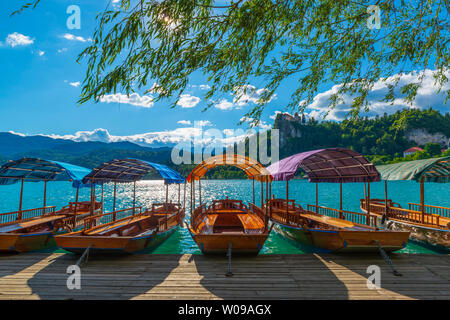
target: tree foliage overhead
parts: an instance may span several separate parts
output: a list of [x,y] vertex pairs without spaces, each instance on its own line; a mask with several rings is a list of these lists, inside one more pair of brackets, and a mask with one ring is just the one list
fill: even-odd
[[[368,110],[367,96],[376,81],[397,74],[428,68],[434,69],[437,91],[447,83],[446,69],[449,64],[449,5],[447,0],[419,0],[409,1],[379,0],[375,1],[329,0],[235,0],[227,1],[201,0],[122,0],[119,9],[110,7],[98,15],[98,25],[93,38],[93,43],[80,54],[79,59],[87,59],[88,65],[80,103],[92,100],[98,101],[103,95],[119,91],[129,93],[142,89],[158,94],[156,100],[175,97],[174,106],[187,87],[191,75],[196,72],[203,74],[211,86],[206,95],[211,105],[218,94],[231,93],[239,96],[246,94],[246,85],[254,81],[262,82],[266,89],[258,104],[245,115],[258,120],[265,106],[279,87],[288,83],[294,86],[289,107],[301,111],[311,102],[323,83],[342,84],[330,100],[330,110],[339,103],[344,93],[350,93],[354,97],[351,114],[356,117],[361,109]],[[377,5],[381,10],[381,29],[369,29],[367,23],[373,13],[367,11],[369,5]],[[413,101],[421,84],[420,76],[418,82],[404,84],[400,94],[409,102]],[[394,102],[398,94],[394,89],[398,84],[387,83],[389,91],[384,100]]]

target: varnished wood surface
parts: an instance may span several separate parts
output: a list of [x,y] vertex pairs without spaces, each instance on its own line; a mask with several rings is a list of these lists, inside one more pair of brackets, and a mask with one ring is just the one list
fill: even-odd
[[[234,257],[232,263],[233,277],[226,277],[227,260],[223,257],[209,257],[201,255],[132,255],[117,257],[90,257],[87,264],[81,270],[81,290],[68,290],[66,284],[68,275],[66,271],[68,266],[76,263],[79,256],[60,253],[27,253],[12,255],[0,255],[0,299],[388,299],[450,299],[450,255],[422,255],[390,254],[396,269],[404,275],[396,278],[378,254],[368,255],[343,255],[321,254],[289,255],[261,255],[254,257]],[[368,265],[378,265],[381,269],[381,288],[372,290],[367,288],[366,279],[370,275],[366,273]]]

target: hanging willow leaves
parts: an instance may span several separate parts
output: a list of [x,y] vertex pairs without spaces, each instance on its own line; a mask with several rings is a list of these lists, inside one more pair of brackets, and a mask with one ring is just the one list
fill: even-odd
[[[186,0],[138,1],[122,0],[120,7],[110,7],[98,15],[98,23],[91,45],[80,54],[79,60],[86,59],[88,65],[79,102],[98,101],[103,95],[120,91],[128,94],[143,89],[156,94],[155,101],[170,98],[174,106],[187,87],[192,74],[201,73],[211,87],[205,97],[210,107],[219,94],[245,95],[248,84],[257,81],[266,88],[258,102],[245,116],[258,121],[266,104],[280,87],[288,83],[294,86],[288,108],[301,111],[312,101],[322,84],[340,84],[329,103],[330,110],[340,103],[344,94],[352,94],[351,115],[355,117],[363,110],[369,110],[367,95],[379,79],[385,80],[392,75],[427,69],[432,69],[437,93],[446,85],[449,61],[449,5],[447,0],[388,1],[314,0],[236,0],[227,2],[208,0]],[[398,81],[387,83],[389,91],[383,100],[393,102],[400,96],[408,102],[412,103],[423,81],[406,84],[399,90],[394,90]],[[367,22],[373,13],[367,10],[370,5],[377,5],[381,11],[381,29],[370,29]]]

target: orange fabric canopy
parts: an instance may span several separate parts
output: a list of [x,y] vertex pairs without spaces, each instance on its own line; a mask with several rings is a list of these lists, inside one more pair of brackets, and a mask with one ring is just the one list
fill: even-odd
[[192,180],[198,180],[206,174],[208,170],[217,166],[226,165],[237,167],[245,172],[249,178],[259,181],[272,181],[272,177],[269,171],[265,168],[258,162],[254,160],[244,156],[237,154],[229,155],[227,154],[217,155],[218,156],[211,157],[205,160],[194,168],[191,172],[187,178],[188,182],[192,182]]

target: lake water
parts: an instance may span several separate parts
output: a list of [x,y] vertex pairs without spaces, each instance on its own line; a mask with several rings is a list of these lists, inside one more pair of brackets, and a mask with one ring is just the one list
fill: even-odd
[[[202,201],[209,203],[214,199],[223,199],[227,197],[235,199],[241,199],[247,202],[252,202],[252,182],[248,180],[203,180],[202,185]],[[192,239],[187,229],[181,228],[152,253],[185,253],[200,254],[198,247]],[[396,202],[400,203],[403,207],[407,207],[408,202],[420,202],[419,184],[413,181],[389,181],[388,186],[388,195]],[[161,202],[165,200],[165,187],[162,181],[138,181],[136,191],[136,204],[145,207],[150,207],[152,202]],[[311,252],[311,248],[304,248],[272,231],[260,254],[289,254]],[[75,201],[75,191],[69,182],[48,182],[47,187],[47,205],[59,208],[71,201]],[[289,183],[289,197],[306,208],[306,204],[315,204],[315,184],[302,180],[294,180]],[[425,188],[425,204],[450,207],[450,184],[426,183]],[[353,211],[360,212],[359,204],[364,195],[364,184],[360,183],[343,184],[343,209]],[[20,183],[8,186],[0,186],[0,212],[18,211],[20,188]],[[39,207],[43,202],[43,183],[26,182],[24,186],[23,209]],[[329,183],[320,183],[319,188],[319,204],[333,208],[339,208],[339,184]],[[117,184],[117,190],[116,209],[132,207],[133,197],[133,184]],[[407,247],[399,252],[406,253],[445,253],[432,247],[426,247],[418,243],[410,241]],[[105,213],[112,210],[113,184],[104,186],[104,203]],[[384,198],[384,182],[371,183],[371,198]],[[272,192],[276,197],[285,198],[286,193],[285,182],[272,182]],[[169,188],[169,198],[174,202],[178,200],[178,186],[172,184]],[[89,201],[90,188],[80,189],[79,201]],[[186,222],[189,218],[189,194],[190,188],[188,184],[186,194]],[[260,183],[255,183],[255,192],[256,204],[260,204]],[[100,188],[97,188],[97,199],[100,199]],[[183,200],[183,184],[181,190],[181,200]]]

